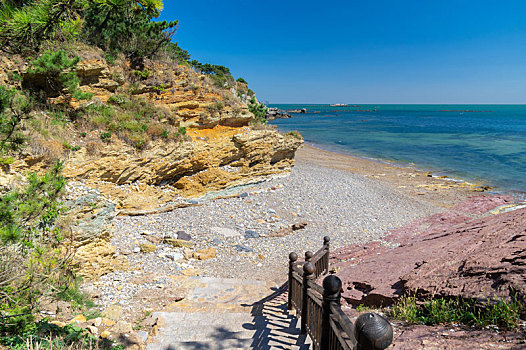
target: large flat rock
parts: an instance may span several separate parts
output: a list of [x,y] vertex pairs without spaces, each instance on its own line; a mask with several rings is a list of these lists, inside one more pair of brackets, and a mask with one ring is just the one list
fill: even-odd
[[350,246],[332,254],[332,264],[339,268],[338,275],[344,283],[343,297],[351,304],[362,304],[378,306],[390,304],[405,292],[410,291],[423,298],[434,296],[471,298],[485,300],[508,298],[515,295],[523,299],[526,295],[526,208],[503,212],[510,203],[510,198],[502,196],[473,198],[446,211],[389,233],[382,242],[374,242],[364,246]]

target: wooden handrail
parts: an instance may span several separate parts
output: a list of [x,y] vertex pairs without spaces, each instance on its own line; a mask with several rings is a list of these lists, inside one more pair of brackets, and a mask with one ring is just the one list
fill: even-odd
[[308,288],[313,290],[319,293],[319,297],[320,301],[322,299],[323,291],[323,287],[322,287],[314,281],[312,281],[312,280],[308,282]]
[[305,254],[305,260],[301,269],[297,262],[298,256],[294,253],[289,254],[288,306],[289,310],[295,309],[300,316],[302,334],[307,334],[311,337],[314,350],[331,350],[382,349],[387,348],[392,341],[393,330],[391,326],[387,320],[381,316],[373,313],[367,313],[360,316],[354,325],[340,308],[342,282],[336,275],[327,275],[323,281],[323,287],[316,283],[317,278],[329,272],[329,237],[324,237],[323,246],[314,254],[308,250]]
[[[331,313],[331,319],[335,322],[337,322],[338,326],[342,329],[345,334],[350,334],[355,335],[355,328],[353,323],[349,319],[345,313],[344,313],[339,305],[334,303],[330,303]],[[354,347],[358,344],[354,336],[353,337],[349,337],[347,341],[351,343],[350,345]]]
[[300,276],[304,275],[303,274],[303,272],[301,268],[295,265],[296,266],[292,266],[293,271],[297,273]]

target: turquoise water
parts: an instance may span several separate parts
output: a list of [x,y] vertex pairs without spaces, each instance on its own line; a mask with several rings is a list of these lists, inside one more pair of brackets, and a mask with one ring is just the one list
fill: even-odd
[[526,194],[526,105],[367,105],[340,107],[332,107],[328,105],[269,105],[285,110],[307,108],[308,114],[294,114],[292,119],[279,119],[270,121],[283,131],[297,130],[303,135],[306,141],[326,149],[338,152],[414,165],[419,169],[433,171],[433,173],[474,182],[480,182],[494,186],[496,190]]

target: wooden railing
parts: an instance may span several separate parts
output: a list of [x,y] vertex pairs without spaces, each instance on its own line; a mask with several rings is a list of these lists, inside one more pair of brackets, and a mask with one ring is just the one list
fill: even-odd
[[329,237],[324,237],[323,247],[314,254],[309,251],[305,253],[305,259],[300,269],[297,254],[293,252],[289,256],[288,297],[288,310],[295,309],[301,321],[301,334],[308,334],[312,341],[314,350],[344,350],[367,349],[386,349],[392,341],[392,328],[388,321],[380,315],[372,313],[363,314],[357,319],[356,324],[352,323],[341,309],[340,305],[342,282],[336,275],[329,275],[323,279],[323,287],[315,282],[319,277],[329,272]]

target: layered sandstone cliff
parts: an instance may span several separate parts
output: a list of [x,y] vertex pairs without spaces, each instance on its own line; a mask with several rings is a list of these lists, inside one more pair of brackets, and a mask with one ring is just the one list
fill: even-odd
[[[80,87],[83,91],[93,93],[91,101],[66,101],[72,108],[77,109],[93,104],[106,105],[111,97],[124,92],[151,102],[167,116],[158,123],[167,127],[184,128],[186,136],[178,140],[157,138],[148,141],[144,148],[139,150],[121,137],[114,136],[104,142],[99,137],[101,130],[93,130],[81,133],[75,130],[69,133],[71,139],[67,141],[78,146],[74,153],[63,147],[64,140],[32,133],[31,147],[10,168],[15,171],[38,170],[42,163],[50,158],[65,158],[65,176],[84,181],[114,195],[119,208],[130,208],[153,207],[171,200],[173,196],[198,197],[207,192],[262,180],[266,177],[289,172],[294,163],[294,153],[303,142],[295,135],[285,135],[272,128],[260,125],[253,127],[254,116],[249,112],[246,102],[246,84],[235,82],[231,88],[213,86],[210,77],[197,73],[188,67],[157,61],[148,61],[139,78],[124,60],[112,65],[108,64],[101,51],[90,49],[79,53],[81,60],[76,69],[81,82]],[[13,58],[1,57],[4,70],[0,70],[0,78],[3,84],[14,84],[9,75],[14,73],[23,77],[26,82],[39,77],[28,76],[26,64]],[[135,201],[127,194],[118,193],[128,185],[153,187],[143,191],[150,197],[151,203],[146,199]],[[108,184],[119,185],[110,192]],[[53,102],[64,103],[59,97]]]

